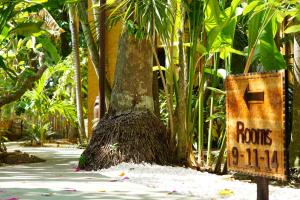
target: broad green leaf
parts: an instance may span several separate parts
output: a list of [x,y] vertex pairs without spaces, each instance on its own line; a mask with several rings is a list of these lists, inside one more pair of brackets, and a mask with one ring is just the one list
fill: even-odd
[[[225,45],[226,46],[232,46],[235,30],[237,18],[237,14],[239,14],[235,11],[237,10],[237,6],[240,4],[241,0],[235,0],[231,2],[231,6],[225,9],[225,11],[220,11],[220,16],[218,16],[218,22],[221,23],[217,26],[214,26],[209,32],[206,25],[206,29],[208,32],[208,36],[207,38],[208,42],[207,47],[208,51],[213,52],[218,52],[220,48]],[[214,17],[214,21],[217,21],[217,18]],[[228,55],[228,52],[223,55]]]
[[285,60],[279,51],[274,40],[275,35],[277,28],[277,23],[275,17],[273,17],[273,18],[267,25],[260,39],[259,50],[259,54],[260,60],[266,70],[284,69],[286,66]]
[[218,2],[215,0],[208,0],[207,5],[205,11],[205,28],[208,33],[216,27],[221,25],[221,18],[220,18],[222,13],[221,12]]
[[205,46],[199,43],[197,43],[196,51],[199,53],[203,54],[207,54],[207,50]]
[[261,12],[251,16],[248,23],[248,43],[250,48],[248,49],[251,49],[255,43],[255,42],[259,36],[259,30],[262,24],[264,13],[265,12]]
[[293,33],[300,32],[300,24],[298,25],[294,25],[287,28],[284,32],[287,34]]
[[230,53],[232,53],[243,56],[246,56],[245,52],[241,51],[238,50],[231,47],[228,47]]
[[[209,51],[212,47],[216,39],[220,33],[222,29],[220,28],[222,27],[218,26],[214,28],[208,33],[207,40],[208,38],[207,49],[209,49]],[[219,46],[218,44],[217,46]]]
[[275,70],[284,69],[286,68],[286,64],[284,59],[282,55],[276,47],[275,41],[272,45],[268,42],[261,40],[260,43],[259,47],[260,49],[260,60],[266,70]]
[[[215,74],[215,71],[213,69],[206,67],[204,68],[204,72],[208,74],[213,75]],[[221,74],[217,72],[217,76],[220,78],[223,78],[222,74]]]
[[32,40],[28,40],[26,43],[26,47],[29,49],[32,48]]
[[[196,51],[199,53],[203,54],[207,54],[207,50],[206,47],[198,42],[197,44]],[[184,43],[183,46],[187,47],[191,47],[191,43]]]
[[220,58],[224,59],[223,60],[227,58],[229,55],[229,53],[232,53],[243,56],[245,56],[247,55],[243,52],[235,49],[230,46],[226,46],[222,48],[221,49],[220,54]]
[[243,11],[243,15],[246,15],[251,12],[259,5],[262,3],[260,0],[255,0],[257,1],[252,1],[251,3],[247,5]]
[[277,21],[277,23],[281,24],[286,16],[287,16],[287,13],[279,11],[277,11],[275,16]]
[[236,8],[240,5],[241,1],[242,0],[232,0],[230,8],[233,13],[235,12]]
[[60,59],[60,56],[55,46],[49,38],[43,37],[38,37],[37,40],[39,42],[43,45],[44,49],[48,52],[55,63],[58,63]]
[[34,33],[40,32],[41,31],[41,27],[43,23],[44,22],[24,22],[26,23],[21,23],[19,24],[8,33],[12,34],[16,34],[25,36],[29,36]]
[[0,35],[0,41],[1,41],[7,37],[9,32],[9,28],[5,26],[5,28],[4,26]]
[[[212,51],[218,51],[222,52],[223,50],[223,59],[227,57],[228,56],[230,52],[223,48],[232,46],[233,42],[236,25],[236,19],[234,16],[228,23],[224,24],[224,25],[223,29],[219,33],[217,37],[213,42],[212,48]],[[210,42],[210,37],[209,40]]]
[[216,0],[208,0],[208,3],[206,11],[210,13],[210,15],[212,15],[216,21],[217,24],[220,24],[220,18],[221,10],[220,12],[219,2]]
[[256,13],[258,13],[266,9],[267,7],[267,5],[265,4],[263,4],[258,6],[254,9],[255,14]]

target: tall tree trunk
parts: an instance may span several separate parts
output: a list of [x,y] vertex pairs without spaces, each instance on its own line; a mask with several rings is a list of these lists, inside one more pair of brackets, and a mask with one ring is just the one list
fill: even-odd
[[116,66],[114,85],[112,92],[111,99],[110,112],[115,112],[119,113],[121,112],[125,112],[129,110],[147,110],[153,113],[154,109],[152,90],[152,80],[153,74],[152,70],[153,60],[151,48],[149,40],[138,40],[126,32],[124,32],[121,37],[119,44],[118,54],[118,58]]
[[72,45],[74,64],[74,69],[75,73],[74,77],[76,92],[76,100],[77,114],[79,130],[79,135],[80,143],[82,144],[86,142],[86,136],[84,123],[83,112],[82,101],[81,80],[80,62],[79,43],[79,39],[78,28],[77,24],[75,20],[75,9],[73,5],[69,5],[69,9],[70,27],[72,41]]
[[166,164],[171,161],[172,155],[168,137],[165,126],[162,123],[153,113],[154,109],[152,90],[152,64],[153,62],[151,46],[149,40],[138,40],[133,36],[129,35],[125,29],[120,37],[114,83],[111,98],[110,107],[107,115],[102,118],[95,129],[89,144],[82,155],[84,162],[79,163],[79,167],[88,170],[106,168],[121,162],[134,162],[136,163],[145,162],[161,164]]
[[[90,25],[88,19],[87,10],[87,6],[85,1],[80,1],[77,8],[80,16],[80,21],[81,25],[87,45],[92,62],[96,73],[99,79],[99,67],[98,67],[100,64],[99,58],[99,54],[98,47],[94,39]],[[106,101],[109,102],[110,97],[111,93],[111,89],[108,81],[106,77],[105,80],[105,91]]]
[[175,127],[176,135],[178,136],[177,157],[180,161],[186,162],[188,157],[188,155],[189,149],[188,151],[189,140],[187,132],[187,128],[186,121],[187,115],[186,110],[187,106],[186,101],[187,89],[186,70],[185,60],[184,58],[183,43],[182,32],[178,30],[179,48],[179,70],[178,91],[178,102],[177,107],[175,113]]
[[293,118],[292,139],[290,145],[290,165],[291,167],[300,168],[300,116],[300,33],[296,33],[294,37],[294,82],[293,103]]
[[[103,8],[99,13],[98,11],[99,17],[98,16],[99,24],[98,30],[99,34],[98,38],[99,46],[99,89],[100,109],[100,120],[103,116],[104,117],[106,111],[105,94],[105,71],[106,65],[105,58],[106,60],[105,47],[105,38],[106,26],[105,24],[106,20],[106,16],[105,11]],[[100,0],[100,5],[101,7],[105,5],[106,4],[106,0]]]

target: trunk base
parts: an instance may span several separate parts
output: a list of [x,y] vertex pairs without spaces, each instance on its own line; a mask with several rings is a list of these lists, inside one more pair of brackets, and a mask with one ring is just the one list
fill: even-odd
[[130,162],[139,163],[143,162],[161,164],[161,165],[170,164],[174,158],[170,145],[169,138],[167,134],[165,126],[162,123],[154,114],[144,111],[133,111],[131,112],[123,113],[116,116],[105,116],[98,124],[94,130],[92,137],[86,149],[81,156],[79,163],[79,168],[87,170],[96,170],[109,167],[124,162]]

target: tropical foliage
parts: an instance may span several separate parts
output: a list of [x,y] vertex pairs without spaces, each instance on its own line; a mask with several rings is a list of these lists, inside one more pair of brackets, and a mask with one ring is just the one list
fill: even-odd
[[[78,57],[78,45],[87,49],[96,73],[100,78],[99,36],[100,24],[97,14],[104,10],[108,13],[107,29],[119,23],[123,24],[123,30],[139,40],[146,40],[150,42],[154,62],[153,71],[159,73],[159,80],[161,84],[160,91],[154,91],[160,94],[160,116],[167,126],[177,158],[189,166],[213,168],[220,173],[222,163],[226,162],[225,95],[224,80],[228,74],[287,69],[292,73],[293,67],[289,60],[292,34],[299,32],[299,23],[293,23],[300,20],[300,10],[299,1],[295,0],[153,0],[130,0],[110,1],[100,6],[97,0],[92,1],[92,6],[88,8],[88,1],[53,1],[41,0],[15,1],[3,0],[0,4],[0,84],[1,96],[17,93],[30,77],[35,77],[42,68],[43,70],[33,86],[24,87],[21,93],[12,100],[17,102],[4,107],[2,111],[16,109],[30,118],[32,123],[31,129],[42,141],[49,128],[49,117],[53,115],[63,115],[74,124],[80,118],[80,114],[76,117],[73,88],[71,61],[61,47],[60,40],[73,45],[74,58],[77,63],[77,76],[80,72],[79,57],[87,64],[82,55]],[[80,27],[76,27],[72,32],[79,30],[79,35],[74,37],[72,43],[70,35],[61,36],[73,28],[69,24],[69,16],[74,22],[77,14],[79,17]],[[166,63],[163,67],[156,48],[164,49]],[[77,82],[83,82],[83,91],[86,90],[86,74],[78,77]],[[109,84],[105,84],[107,102],[109,102],[111,90]],[[63,20],[55,19],[53,13],[68,17]],[[93,19],[88,18],[88,10],[92,13]],[[61,6],[66,5],[64,9],[58,10],[57,5]],[[81,85],[77,84],[77,94]],[[79,41],[75,48],[74,43]],[[48,67],[47,71],[43,66]]]

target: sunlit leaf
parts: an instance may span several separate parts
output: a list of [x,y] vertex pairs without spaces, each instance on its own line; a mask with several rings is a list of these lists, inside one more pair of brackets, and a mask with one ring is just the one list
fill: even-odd
[[12,34],[16,34],[26,36],[28,36],[34,33],[40,32],[41,30],[42,22],[24,22],[19,24],[8,33]]
[[223,189],[221,190],[220,190],[218,194],[222,197],[226,197],[234,195],[234,192],[232,190],[228,189]]
[[50,39],[46,37],[38,37],[37,39],[43,46],[45,50],[49,53],[51,57],[54,61],[56,64],[60,60],[60,56],[57,50],[57,49]]
[[166,68],[163,66],[153,66],[152,69],[154,71],[158,71],[163,70],[161,71],[166,71]]
[[48,0],[26,0],[26,2],[33,3],[39,3],[40,4],[48,2]]
[[284,32],[287,34],[293,33],[300,32],[300,24],[298,25],[294,25],[287,28]]
[[246,15],[254,10],[258,5],[262,3],[260,0],[255,0],[257,1],[252,1],[251,3],[247,5],[243,11],[243,15]]

